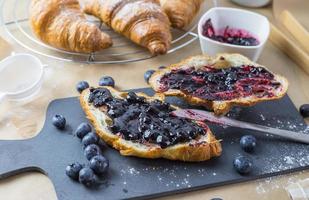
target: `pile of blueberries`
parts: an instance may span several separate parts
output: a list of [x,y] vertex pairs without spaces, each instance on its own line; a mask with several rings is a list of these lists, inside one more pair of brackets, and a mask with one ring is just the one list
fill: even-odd
[[[84,154],[89,161],[89,165],[84,165],[77,162],[71,164],[66,167],[66,175],[72,179],[78,181],[88,187],[91,187],[97,185],[101,182],[100,177],[106,173],[109,167],[109,160],[105,158],[102,154],[102,150],[101,149],[104,145],[102,141],[92,130],[90,124],[86,123],[81,123],[77,128],[75,132],[75,136],[76,136],[80,139],[84,149]],[[55,115],[52,120],[54,126],[61,130],[65,129],[66,123],[65,118],[61,115]]]

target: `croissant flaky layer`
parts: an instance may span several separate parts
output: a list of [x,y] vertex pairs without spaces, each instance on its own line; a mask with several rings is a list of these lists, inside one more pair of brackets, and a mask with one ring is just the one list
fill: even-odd
[[57,48],[75,52],[88,53],[98,51],[111,46],[112,42],[110,36],[104,33],[95,25],[87,22],[86,18],[80,7],[78,0],[32,0],[30,10],[30,19],[33,31],[37,37],[46,43]]
[[144,47],[148,48],[153,55],[164,54],[168,51],[171,41],[170,23],[168,18],[161,8],[157,0],[103,0],[105,1],[97,0],[84,0],[85,7],[84,11],[88,14],[94,15],[100,19],[114,30],[119,33],[125,36],[134,42]]
[[160,3],[164,11],[168,16],[171,22],[173,27],[177,28],[182,29],[191,23],[195,16],[198,12],[204,0],[160,0]]

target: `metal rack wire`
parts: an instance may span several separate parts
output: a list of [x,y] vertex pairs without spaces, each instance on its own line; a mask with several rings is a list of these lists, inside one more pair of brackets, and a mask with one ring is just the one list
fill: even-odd
[[[44,43],[37,39],[31,30],[28,13],[29,7],[31,0],[14,0],[14,6],[12,7],[6,3],[13,0],[2,0],[1,2],[2,14],[0,19],[6,32],[21,46],[37,54],[54,59],[63,61],[78,62],[96,64],[110,64],[134,62],[149,59],[153,57],[146,49],[140,47],[107,27],[99,21],[90,16],[88,20],[98,24],[101,29],[111,35],[114,44],[111,48],[90,54],[71,52],[55,48]],[[168,54],[176,51],[188,45],[197,39],[198,35],[194,31],[196,28],[195,24],[187,29],[187,31],[183,31],[174,29],[172,31],[173,39],[170,50],[167,52]]]

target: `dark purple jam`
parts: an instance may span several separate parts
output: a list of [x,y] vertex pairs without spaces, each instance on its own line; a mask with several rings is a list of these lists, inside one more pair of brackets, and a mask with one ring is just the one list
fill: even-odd
[[202,33],[204,36],[216,41],[224,43],[227,43],[235,45],[246,46],[255,46],[259,45],[259,41],[248,32],[248,31],[240,29],[231,28],[230,29],[228,25],[224,30],[219,30],[217,34],[215,30],[214,29],[213,25],[210,18],[209,18],[203,26],[203,33]]
[[133,92],[129,92],[126,99],[115,98],[107,88],[90,88],[90,95],[88,101],[96,107],[100,108],[101,107],[107,110],[107,115],[113,120],[113,124],[109,127],[113,134],[120,134],[125,140],[135,141],[144,144],[157,144],[161,146],[161,148],[165,148],[171,145],[189,141],[197,138],[201,135],[205,135],[207,131],[207,126],[202,123],[197,123],[190,120],[173,116],[170,112],[174,110],[170,105],[170,104],[156,100],[148,103],[145,98],[137,95]]
[[203,99],[214,101],[229,100],[237,98],[250,96],[253,95],[257,97],[270,97],[274,96],[274,90],[280,87],[280,83],[274,80],[274,75],[262,67],[258,67],[246,65],[238,67],[231,67],[223,69],[218,69],[211,67],[205,67],[197,70],[193,67],[185,70],[181,69],[174,70],[164,75],[160,80],[161,86],[161,92],[167,91],[169,89],[176,89],[180,90],[186,94]]

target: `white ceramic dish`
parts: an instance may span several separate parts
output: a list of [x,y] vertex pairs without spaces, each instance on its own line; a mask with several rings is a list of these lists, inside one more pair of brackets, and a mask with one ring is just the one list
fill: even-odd
[[6,99],[16,101],[22,100],[27,98],[31,96],[37,92],[40,88],[42,84],[44,73],[44,66],[38,58],[32,55],[28,54],[16,54],[6,58],[0,62],[0,101],[6,98]]
[[[201,18],[198,25],[198,31],[201,48],[203,53],[213,56],[219,53],[239,53],[245,56],[254,61],[257,61],[269,36],[270,30],[270,25],[268,19],[265,17],[256,13],[244,10],[232,8],[219,7],[215,7],[207,11]],[[248,31],[259,40],[259,45],[253,46],[243,46],[224,43],[219,42],[205,37],[202,33],[204,24],[210,17],[215,30],[224,29],[227,25],[231,28],[242,29]]]
[[271,0],[232,0],[232,2],[234,2],[240,5],[250,7],[262,7],[267,5],[271,3],[273,1]]

